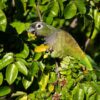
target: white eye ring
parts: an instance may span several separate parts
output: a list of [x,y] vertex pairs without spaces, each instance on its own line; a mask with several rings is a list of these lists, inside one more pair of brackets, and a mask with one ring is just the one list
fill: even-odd
[[41,29],[43,26],[41,23],[37,23],[36,26],[37,29]]

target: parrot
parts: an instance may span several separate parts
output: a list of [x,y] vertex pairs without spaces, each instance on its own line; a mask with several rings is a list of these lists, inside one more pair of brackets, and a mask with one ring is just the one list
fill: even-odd
[[28,32],[34,33],[37,36],[42,36],[44,39],[44,44],[48,45],[49,46],[49,50],[53,51],[51,53],[51,57],[55,58],[59,58],[62,59],[67,56],[71,56],[76,59],[88,70],[93,70],[92,64],[90,62],[85,53],[80,47],[78,43],[76,41],[72,36],[71,34],[59,28],[59,29],[47,24],[46,23],[41,21],[36,21],[38,22],[33,22],[30,26],[28,30]]

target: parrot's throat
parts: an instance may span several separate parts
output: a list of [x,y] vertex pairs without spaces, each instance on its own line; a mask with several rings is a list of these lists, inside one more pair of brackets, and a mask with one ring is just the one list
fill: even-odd
[[53,45],[55,44],[56,38],[56,34],[58,33],[54,33],[48,36],[44,37],[45,42],[43,43],[49,45],[50,49],[54,50],[53,49]]

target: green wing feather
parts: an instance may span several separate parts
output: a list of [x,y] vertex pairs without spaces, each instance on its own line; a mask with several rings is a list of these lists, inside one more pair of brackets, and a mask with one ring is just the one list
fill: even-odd
[[57,30],[57,32],[56,32],[50,36],[49,35],[49,39],[51,36],[52,40],[52,44],[50,40],[48,43],[53,50],[52,55],[51,53],[52,57],[57,58],[55,57],[62,58],[63,58],[67,56],[71,56],[75,58],[81,62],[79,63],[81,63],[85,66],[86,66],[88,70],[93,70],[92,66],[85,54],[81,49],[78,44],[72,36],[68,33],[62,30]]

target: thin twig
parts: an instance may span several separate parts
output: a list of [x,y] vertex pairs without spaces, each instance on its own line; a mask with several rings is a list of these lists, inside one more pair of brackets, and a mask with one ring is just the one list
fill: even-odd
[[40,21],[43,21],[39,8],[39,2],[38,0],[36,7],[36,8]]

